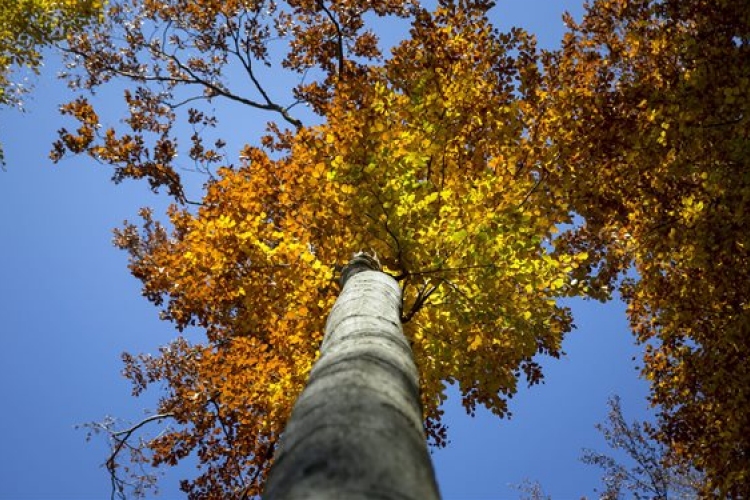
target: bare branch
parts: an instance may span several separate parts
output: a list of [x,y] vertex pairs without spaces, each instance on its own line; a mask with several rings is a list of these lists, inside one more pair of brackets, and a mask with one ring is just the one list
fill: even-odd
[[119,431],[113,431],[108,423],[98,423],[87,426],[94,427],[96,431],[101,431],[106,432],[114,443],[113,449],[106,461],[105,465],[110,475],[110,479],[112,487],[111,492],[111,499],[113,500],[118,496],[123,499],[125,498],[124,490],[127,483],[125,480],[117,475],[117,458],[124,447],[132,448],[128,441],[134,433],[149,423],[175,417],[174,413],[163,413],[150,416],[144,419],[127,429]]
[[673,466],[665,463],[665,451],[663,447],[648,436],[641,423],[635,422],[628,424],[624,419],[619,397],[615,396],[608,401],[609,411],[606,422],[597,426],[608,444],[614,450],[623,450],[633,461],[635,465],[629,468],[607,455],[586,449],[581,459],[584,463],[597,466],[605,470],[603,480],[606,489],[602,493],[601,499],[617,499],[623,494],[622,489],[626,487],[635,498],[647,498],[666,499],[674,496],[687,499],[698,498],[701,487],[702,477],[695,469],[683,466]]

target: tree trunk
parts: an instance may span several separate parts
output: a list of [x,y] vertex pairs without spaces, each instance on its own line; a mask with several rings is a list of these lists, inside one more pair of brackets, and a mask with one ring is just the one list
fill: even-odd
[[342,272],[342,291],[329,316],[319,359],[313,368],[307,385],[297,401],[285,430],[265,487],[264,500],[316,499],[396,499],[430,500],[439,498],[431,461],[427,450],[419,392],[418,375],[409,344],[403,334],[400,319],[401,289],[394,279],[381,271],[376,259],[359,253]]

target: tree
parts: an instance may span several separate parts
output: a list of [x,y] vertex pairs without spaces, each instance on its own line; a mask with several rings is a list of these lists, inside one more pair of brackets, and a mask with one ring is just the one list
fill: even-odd
[[[193,497],[245,497],[260,494],[280,434],[317,358],[326,317],[338,293],[336,271],[360,248],[375,252],[402,290],[400,319],[420,373],[421,400],[428,438],[439,446],[447,439],[440,417],[446,381],[457,384],[468,412],[482,405],[502,417],[522,375],[532,385],[542,378],[535,354],[559,355],[562,336],[571,329],[571,315],[555,299],[586,292],[571,279],[587,253],[555,251],[557,227],[573,220],[563,193],[552,190],[534,144],[535,130],[527,115],[540,80],[533,39],[521,30],[500,35],[488,23],[485,3],[443,1],[434,12],[404,4],[290,3],[288,14],[267,3],[193,2],[113,3],[106,24],[71,41],[69,52],[82,71],[70,73],[73,83],[92,90],[116,77],[128,77],[136,88],[124,90],[129,133],[101,127],[94,103],[81,96],[63,109],[81,123],[77,131],[62,130],[54,155],[83,152],[115,167],[115,180],[146,177],[154,189],[164,186],[178,203],[188,200],[176,167],[175,123],[182,108],[222,98],[273,113],[293,128],[285,131],[275,124],[263,140],[266,149],[244,146],[239,166],[228,165],[214,172],[211,166],[223,161],[217,147],[206,150],[200,128],[213,126],[216,119],[197,107],[186,109],[188,123],[195,126],[189,157],[210,176],[198,208],[174,206],[169,213],[170,229],[144,209],[142,229],[130,224],[117,232],[116,243],[131,253],[131,272],[143,282],[143,292],[179,330],[197,326],[207,332],[205,341],[176,340],[157,355],[125,356],[126,372],[138,394],[156,382],[166,389],[156,413],[173,424],[135,453],[136,461],[170,465],[195,452],[202,474],[182,486]],[[284,65],[304,71],[318,64],[321,80],[298,87],[295,94],[326,120],[321,125],[305,126],[263,89],[256,65],[271,59],[265,48],[274,28],[291,37]],[[365,59],[375,55],[372,34],[360,31],[367,9],[411,17],[411,34],[382,62]],[[228,58],[237,58],[258,99],[237,94],[225,79]],[[115,474],[124,434],[118,434],[108,465]]]
[[630,468],[608,455],[586,449],[581,461],[602,468],[605,472],[603,479],[605,486],[600,498],[608,500],[616,500],[623,497],[623,488],[629,493],[625,496],[640,499],[665,499],[669,498],[698,499],[704,479],[695,469],[668,463],[667,448],[662,444],[652,439],[648,432],[648,426],[638,422],[628,424],[623,415],[619,396],[608,400],[609,411],[606,422],[597,426],[602,433],[608,445],[612,450],[625,452],[635,465]]
[[[14,79],[12,75],[12,71],[27,70],[37,74],[42,64],[42,49],[63,40],[71,32],[82,29],[96,19],[102,8],[102,3],[98,0],[3,0],[0,4],[0,106],[21,106],[22,96],[30,89]],[[0,164],[3,160],[3,153],[0,147]]]
[[570,247],[587,251],[593,260],[584,267],[595,271],[589,284],[592,288],[615,287],[617,277],[635,265],[620,287],[635,335],[646,348],[643,373],[652,383],[651,402],[659,408],[659,439],[670,448],[674,459],[682,459],[707,473],[706,495],[741,498],[750,497],[750,369],[745,361],[750,353],[750,299],[748,204],[750,194],[748,97],[750,93],[750,12],[745,1],[594,0],[581,24],[568,19],[570,30],[560,51],[545,56],[544,84],[540,89],[538,106],[540,146],[557,158],[556,168],[549,170],[548,182],[567,187],[572,208],[586,223],[564,235]]

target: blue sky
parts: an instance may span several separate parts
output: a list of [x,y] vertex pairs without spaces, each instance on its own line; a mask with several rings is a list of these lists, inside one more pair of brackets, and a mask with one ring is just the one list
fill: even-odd
[[[156,309],[140,296],[139,283],[128,274],[126,255],[111,246],[112,230],[126,219],[136,220],[138,207],[149,206],[163,212],[167,198],[153,195],[144,183],[129,182],[114,187],[107,168],[82,158],[72,158],[54,167],[47,158],[56,130],[66,124],[55,109],[66,97],[66,87],[54,78],[55,64],[51,61],[40,79],[24,114],[11,110],[0,111],[0,140],[4,144],[8,166],[0,175],[0,295],[1,331],[0,378],[6,381],[0,423],[0,499],[96,499],[109,497],[109,479],[101,465],[108,452],[102,439],[85,443],[85,433],[73,426],[110,415],[136,421],[154,404],[155,393],[135,400],[121,374],[120,352],[150,352],[178,335],[170,325],[159,320]],[[578,327],[565,341],[566,358],[544,361],[547,383],[519,393],[511,402],[512,420],[501,420],[484,412],[468,418],[454,397],[446,407],[451,444],[432,455],[444,499],[512,499],[520,494],[510,486],[526,479],[538,480],[554,499],[595,498],[594,489],[599,486],[600,471],[580,463],[581,448],[605,449],[605,443],[593,426],[606,418],[608,396],[620,394],[627,418],[648,418],[647,385],[636,377],[638,350],[629,334],[622,303],[571,302]],[[492,14],[500,28],[518,24],[537,34],[542,45],[553,48],[562,34],[561,12],[566,8],[579,18],[582,4],[574,0],[499,1]],[[180,475],[193,472],[189,467],[165,474],[159,498],[181,498],[177,485]],[[236,116],[219,125],[238,134],[250,133],[252,117]]]

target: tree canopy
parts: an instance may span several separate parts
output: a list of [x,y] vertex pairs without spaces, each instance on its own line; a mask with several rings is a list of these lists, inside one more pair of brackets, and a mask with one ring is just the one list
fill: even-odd
[[402,317],[422,378],[422,395],[430,438],[440,446],[446,438],[440,419],[445,381],[458,383],[466,408],[473,412],[478,403],[503,416],[520,374],[535,384],[542,376],[533,356],[541,352],[559,356],[562,335],[571,328],[571,317],[554,299],[570,294],[570,274],[587,255],[555,254],[553,240],[557,225],[571,222],[569,211],[540,181],[540,173],[528,159],[528,145],[519,84],[530,70],[508,54],[534,50],[524,33],[500,36],[489,27],[482,6],[445,4],[433,13],[418,11],[410,39],[397,47],[392,58],[338,81],[335,94],[324,103],[326,123],[278,135],[276,159],[260,149],[245,147],[239,167],[219,169],[197,211],[173,208],[169,232],[146,211],[144,231],[131,224],[118,232],[117,243],[131,252],[133,273],[143,281],[145,295],[163,308],[163,314],[181,329],[195,324],[207,330],[207,343],[193,345],[179,339],[158,357],[126,358],[127,372],[139,391],[154,381],[166,381],[169,392],[158,408],[184,426],[149,443],[155,463],[169,462],[198,448],[207,470],[187,488],[195,494],[258,492],[270,453],[317,354],[325,318],[337,294],[334,273],[358,248],[372,249],[405,290]]
[[[657,436],[671,449],[670,460],[688,461],[707,474],[707,494],[747,496],[748,457],[748,334],[747,176],[750,15],[741,0],[702,1],[604,0],[591,2],[581,23],[567,17],[569,30],[559,51],[538,51],[532,36],[520,29],[500,34],[487,21],[488,2],[442,0],[433,10],[406,1],[311,1],[120,0],[109,3],[103,23],[68,37],[69,84],[82,94],[62,109],[79,122],[76,131],[62,129],[52,157],[83,153],[114,167],[113,179],[145,178],[154,190],[165,188],[176,201],[165,222],[145,208],[141,225],[128,224],[117,232],[116,244],[130,252],[132,273],[143,282],[143,292],[180,331],[194,326],[206,331],[205,341],[175,340],[156,355],[125,356],[126,373],[137,395],[155,382],[165,389],[156,414],[175,423],[134,455],[137,460],[170,465],[195,452],[202,466],[200,475],[182,486],[194,496],[258,494],[279,434],[317,354],[325,317],[337,293],[335,274],[356,250],[373,250],[404,290],[402,319],[420,371],[427,429],[432,443],[443,445],[447,436],[440,420],[445,382],[456,383],[469,413],[481,404],[502,417],[521,377],[533,384],[542,379],[535,354],[559,355],[562,338],[572,327],[571,315],[556,299],[579,295],[607,301],[619,286],[638,340],[646,345],[643,373],[652,382],[652,400],[661,413]],[[220,100],[262,111],[275,120],[265,136],[241,148],[237,165],[226,153],[214,104]],[[102,125],[93,93],[112,82],[121,82],[126,113],[121,126]],[[410,34],[385,57],[368,22],[376,16],[396,16],[411,24]],[[205,187],[195,208],[178,172],[189,166],[207,174]],[[269,87],[266,67],[277,65],[300,76],[288,93]]]
[[573,208],[587,223],[569,235],[570,247],[584,249],[600,261],[596,283],[612,284],[612,278],[634,266],[621,288],[634,333],[646,349],[643,373],[652,386],[651,401],[660,410],[659,438],[671,447],[675,459],[686,459],[707,473],[709,489],[723,496],[747,497],[750,469],[750,371],[745,360],[750,353],[750,326],[748,230],[750,127],[748,104],[750,97],[750,14],[744,1],[621,1],[594,1],[581,24],[568,19],[570,30],[560,51],[545,60],[545,76],[548,81],[540,134],[559,159],[554,181],[567,186]]

